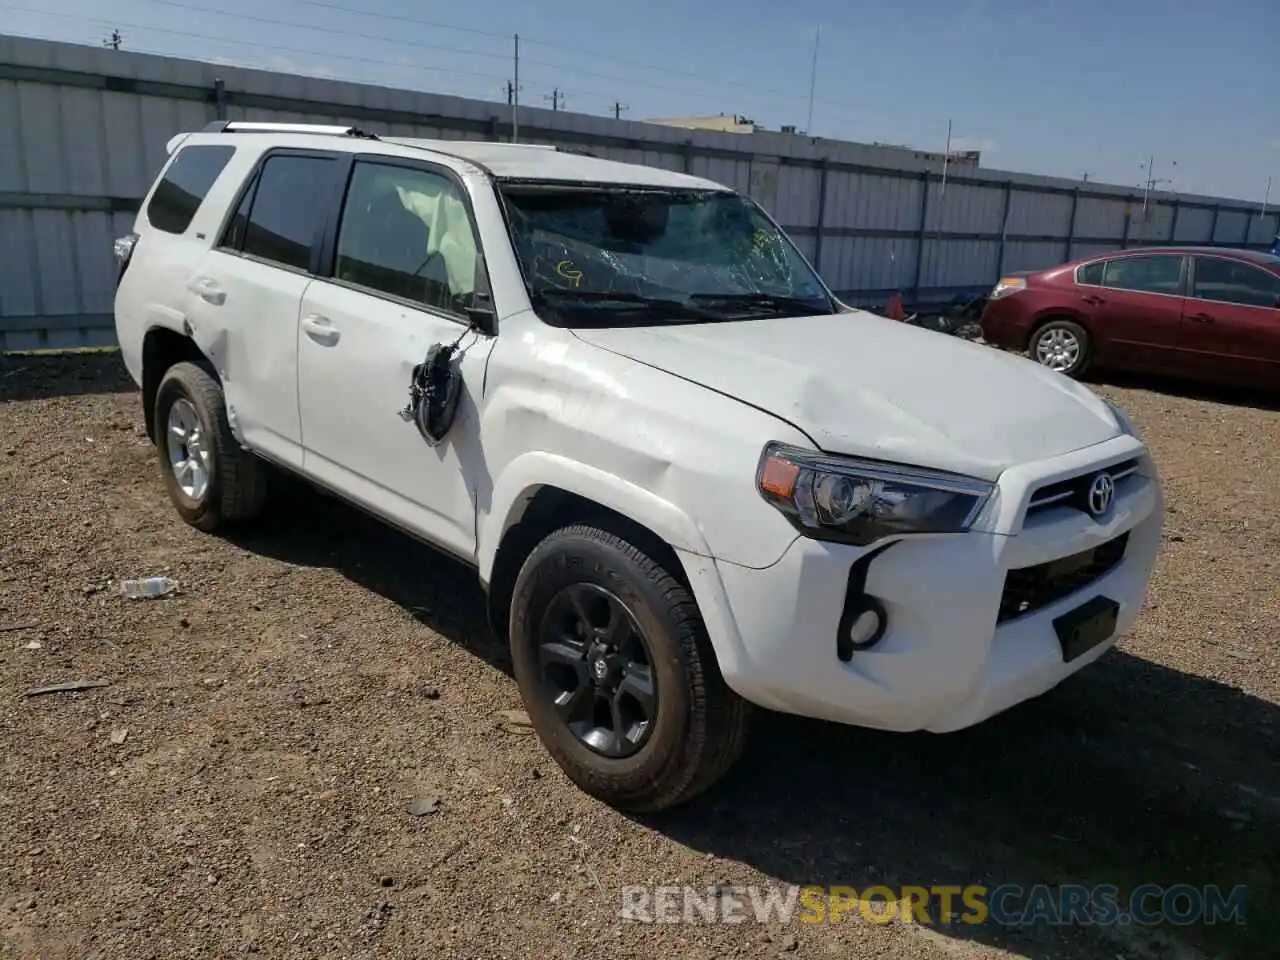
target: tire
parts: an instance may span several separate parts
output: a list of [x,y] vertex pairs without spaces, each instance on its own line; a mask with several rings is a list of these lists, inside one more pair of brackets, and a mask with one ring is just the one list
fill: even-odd
[[[723,680],[696,604],[687,589],[648,555],[622,538],[592,526],[576,525],[551,533],[531,552],[516,578],[510,613],[510,640],[515,679],[534,728],[555,762],[582,791],[618,809],[635,813],[655,812],[677,806],[709,788],[726,773],[742,753],[752,710]],[[556,651],[542,645],[544,622],[567,624],[576,619],[574,610],[585,610],[591,622],[602,629],[612,619],[622,627],[613,634],[624,671],[589,687],[583,696],[595,703],[602,721],[609,712],[601,696],[621,706],[607,718],[610,726],[629,728],[632,754],[619,756],[619,739],[600,750],[602,725],[583,737],[590,721],[577,720],[577,733],[563,717],[554,699],[572,673],[578,689],[592,681],[590,648],[580,633],[581,659],[565,664],[578,653],[566,642]],[[637,734],[644,700],[631,696],[631,689],[643,690],[646,674],[654,693],[643,733]],[[591,716],[590,707],[582,707],[574,715]],[[615,682],[622,695],[607,696]],[[608,632],[599,628],[596,639]]]
[[[268,478],[265,464],[238,444],[230,430],[222,387],[212,374],[198,364],[183,362],[168,368],[158,387],[155,402],[156,444],[167,491],[179,515],[189,524],[207,532],[252,519],[260,513],[266,498]],[[196,420],[198,449],[182,443],[169,419],[176,409],[178,421]],[[182,459],[201,462],[205,467],[205,480],[201,487],[191,482],[197,475],[188,471],[179,482],[174,463]]]
[[1036,329],[1028,345],[1028,354],[1035,362],[1075,379],[1080,379],[1089,370],[1092,359],[1092,346],[1089,334],[1081,325],[1068,320],[1051,320]]

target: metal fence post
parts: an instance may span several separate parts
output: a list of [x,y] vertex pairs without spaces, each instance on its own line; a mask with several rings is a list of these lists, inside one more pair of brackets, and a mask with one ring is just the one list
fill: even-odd
[[922,276],[929,206],[930,182],[930,174],[926,171],[920,174],[922,189],[922,198],[920,207],[919,226],[917,236],[917,259],[912,289],[913,303],[918,302]]
[[1077,215],[1080,197],[1080,189],[1077,187],[1072,194],[1072,198],[1068,232],[1068,235],[1065,242],[1065,260],[1069,261],[1073,259],[1073,252]]
[[1219,203],[1212,208],[1212,218],[1209,236],[1209,243],[1216,246],[1217,240],[1217,228],[1221,207]]
[[828,172],[827,159],[824,157],[818,161],[819,169],[818,206],[816,216],[816,231],[814,247],[814,267],[821,276],[822,270],[821,266],[825,224],[825,213],[828,183]]
[[1247,248],[1249,244],[1249,239],[1251,232],[1251,228],[1253,220],[1253,214],[1247,210],[1244,225],[1243,237],[1241,244],[1242,248]]
[[684,168],[683,172],[686,174],[691,174],[692,170],[694,151],[694,145],[692,140],[687,140],[683,145],[683,164]]
[[1127,248],[1130,234],[1132,218],[1132,206],[1134,198],[1130,197],[1126,201],[1124,224],[1123,232],[1121,242],[1121,249]]
[[1180,198],[1175,198],[1173,205],[1168,241],[1171,244],[1176,243],[1176,234],[1181,206]]
[[1011,199],[1013,191],[1013,181],[1007,181],[1004,186],[1003,208],[1002,212],[1001,233],[999,242],[998,265],[996,280],[998,281],[1004,274],[1006,259],[1006,251],[1007,233],[1011,210]]
[[224,79],[219,78],[214,79],[214,93],[215,119],[222,121],[227,119],[227,96]]

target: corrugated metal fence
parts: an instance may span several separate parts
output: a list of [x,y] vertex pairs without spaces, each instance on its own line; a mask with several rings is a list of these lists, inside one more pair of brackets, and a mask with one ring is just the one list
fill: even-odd
[[[114,277],[110,241],[126,231],[174,133],[199,129],[213,119],[349,123],[386,135],[475,139],[510,139],[511,110],[501,104],[51,42],[0,37],[0,265],[0,349],[111,344]],[[756,198],[781,222],[833,287],[855,304],[882,301],[896,290],[919,302],[986,290],[1003,271],[1043,267],[1080,255],[1155,242],[1267,246],[1280,227],[1277,215],[1239,201],[1155,192],[1143,215],[1142,198],[1133,189],[952,165],[944,183],[940,164],[915,160],[909,151],[779,134],[728,134],[688,130],[524,107],[520,117],[520,140],[586,148],[601,156],[682,170],[727,184]]]

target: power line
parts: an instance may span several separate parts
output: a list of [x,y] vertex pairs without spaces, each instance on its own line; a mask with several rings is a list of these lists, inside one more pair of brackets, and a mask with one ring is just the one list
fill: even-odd
[[364,10],[322,0],[294,0],[296,2],[318,7],[365,16],[370,16],[383,19],[411,23],[442,29],[505,40],[510,38],[510,34],[459,26],[420,18]]
[[[562,43],[521,36],[523,43],[571,53],[576,57],[589,57],[660,72],[668,76],[682,76],[703,81],[711,81],[721,86],[734,87],[759,95],[799,102],[806,94],[759,87],[753,84],[730,80],[715,75],[685,70],[634,58],[623,57]],[[329,0],[292,0],[298,3],[325,9],[390,21],[413,24],[506,40],[510,39],[511,34],[460,26],[424,18],[366,10]],[[543,61],[525,60],[527,64],[545,67],[600,79],[612,80],[669,91],[684,93],[689,89],[655,84]],[[814,102],[843,106],[843,102],[817,97]],[[170,4],[172,0],[152,0]],[[204,12],[219,12],[199,8]]]
[[[416,71],[490,79],[497,78],[509,83],[509,79],[496,72],[389,62],[374,59],[298,47],[287,47],[255,41],[246,41],[188,31],[116,22],[116,26],[179,37],[265,50],[280,53],[293,53],[330,60],[334,59],[376,66],[398,72]],[[341,29],[308,25],[256,16],[241,16],[242,19],[295,28],[306,29],[348,37],[352,36],[426,50],[439,50],[486,57],[498,60],[511,59],[506,55],[488,51],[464,50],[369,34],[354,34]],[[610,81],[661,90],[671,91],[685,95],[691,93],[688,89],[588,71],[543,61],[529,61],[521,57],[521,65],[531,64],[559,72],[577,73]],[[95,18],[25,7],[4,5],[1,9],[65,19],[104,23],[113,22]],[[220,13],[175,0],[151,0],[158,4],[199,12]],[[553,96],[545,98],[551,100],[553,110],[563,109],[564,96],[557,86]],[[615,117],[620,117],[619,101],[594,94],[609,104]],[[321,0],[296,0],[302,2],[339,9],[349,9]],[[431,22],[379,14],[368,13],[367,15],[425,23]],[[501,36],[510,41],[510,35],[499,35],[467,28],[457,28],[472,33]],[[446,92],[474,98],[474,93],[459,93],[436,87],[437,92]],[[512,94],[513,107],[518,111],[518,91]],[[134,47],[139,52],[152,52],[162,55],[173,55],[166,51],[143,51]],[[368,82],[369,78],[355,77],[356,82]],[[434,24],[443,28],[448,25]]]
[[[366,33],[353,33],[349,30],[300,23],[293,21],[211,9],[175,0],[149,0],[156,4],[189,11],[225,16],[233,19],[282,26],[345,37],[350,37],[392,44],[413,49],[431,50],[503,60],[509,60],[508,54],[437,45]],[[525,58],[524,63],[530,66],[539,66],[555,71],[686,95],[690,88],[654,83],[547,61],[531,60]],[[369,11],[358,11],[319,0],[296,0],[302,2],[377,17],[391,19],[393,15],[380,14]],[[394,19],[407,21],[440,28],[445,26],[435,21],[423,21],[395,15]],[[777,96],[792,100],[798,99],[799,95],[763,92],[767,95]],[[478,33],[488,36],[502,36],[504,40],[510,37],[467,28],[467,32]],[[810,96],[810,114],[812,111],[812,90]],[[572,50],[575,48],[556,46],[560,49]]]
[[[234,40],[200,33],[181,31],[81,16],[18,6],[2,5],[0,9],[12,11],[66,19],[99,23],[115,23],[121,27],[205,41],[244,46],[278,52],[299,54],[328,59],[335,59],[402,70],[409,69],[449,74],[459,74],[490,79],[502,79],[502,74],[498,73],[461,70],[453,68],[437,68],[418,65],[399,64],[353,56],[259,42]],[[144,51],[134,47],[135,52],[146,52],[161,56],[173,56],[173,54],[160,51]],[[260,64],[249,69],[263,69]]]
[[[196,40],[230,44],[268,52],[297,54],[326,59],[336,59],[401,72],[408,70],[423,70],[447,74],[459,74],[490,79],[502,79],[501,74],[488,72],[408,65],[310,49],[230,39],[201,33],[123,23],[123,27]],[[93,23],[115,22],[96,18],[52,12],[5,4],[0,9]],[[335,79],[368,84],[370,77],[325,73],[320,79]],[[431,90],[424,91],[477,99],[473,92],[449,90],[434,85]],[[132,46],[133,52],[164,56],[175,56],[172,51]],[[563,109],[565,93],[557,88],[553,94],[544,97],[550,101],[554,95],[553,109]],[[525,88],[521,82],[510,93],[509,98],[515,110],[519,109],[519,91]],[[235,65],[251,69],[263,69],[263,63],[243,62]],[[589,94],[599,101],[613,104],[613,100],[600,93]],[[31,39],[51,39],[45,36],[27,36]],[[504,81],[504,88],[514,83],[508,79]],[[18,34],[5,34],[9,36],[22,36]]]
[[464,55],[506,60],[510,59],[508,54],[485,51],[463,49],[452,46],[436,45],[364,33],[354,33],[348,30],[299,23],[291,21],[205,8],[172,0],[149,0],[153,3],[184,10],[228,17],[233,19],[288,27],[292,29],[300,29],[344,37],[377,41],[411,48],[449,52]]

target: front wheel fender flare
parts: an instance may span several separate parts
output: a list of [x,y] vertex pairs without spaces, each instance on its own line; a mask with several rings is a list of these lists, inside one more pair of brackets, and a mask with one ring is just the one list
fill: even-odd
[[647,528],[677,551],[710,557],[710,549],[703,534],[691,517],[674,504],[649,490],[605,470],[553,453],[537,451],[523,454],[512,461],[503,471],[494,487],[488,512],[480,514],[477,533],[477,563],[482,583],[489,584],[497,554],[506,533],[519,519],[526,505],[541,488],[553,487],[589,500],[614,511]]

